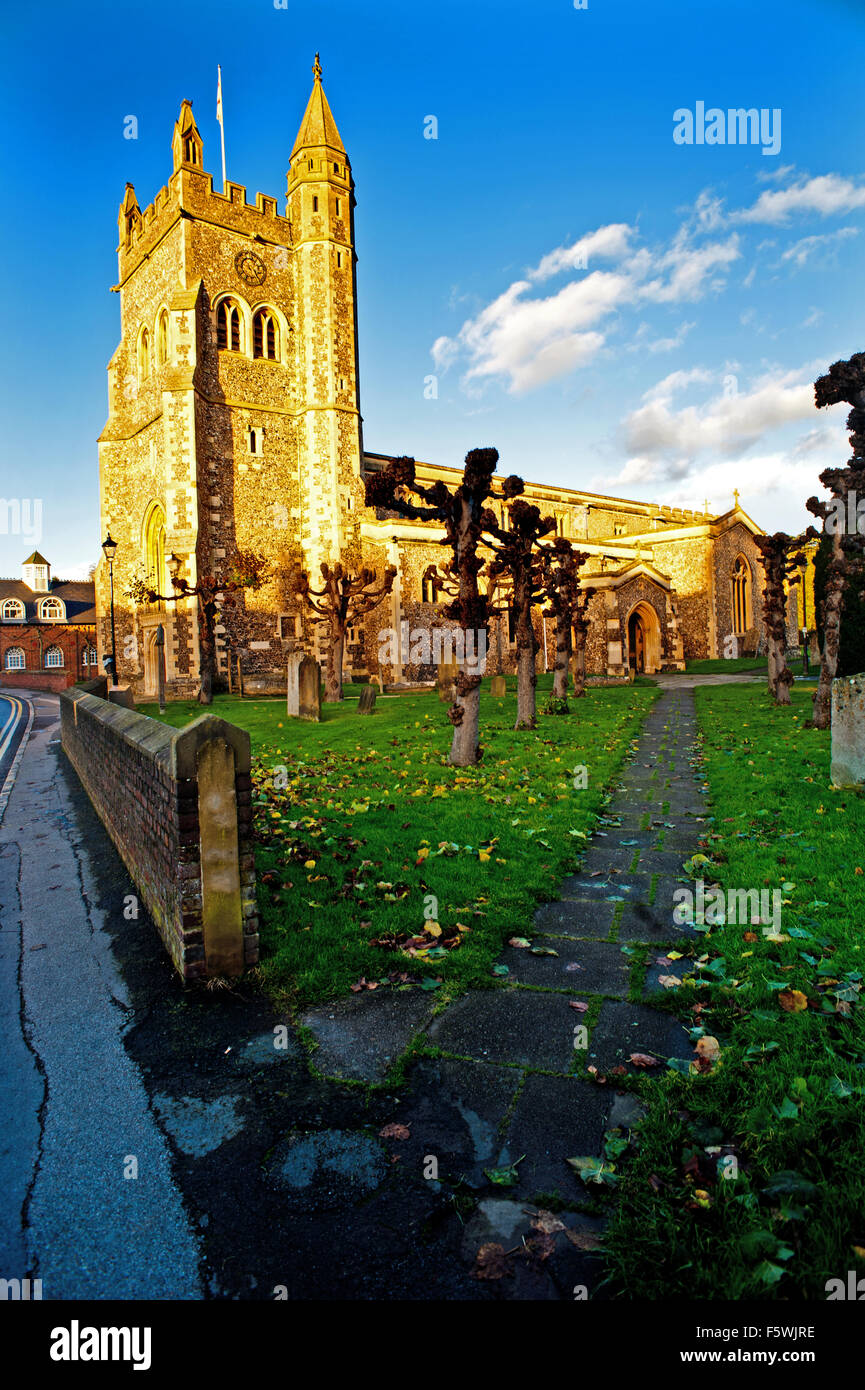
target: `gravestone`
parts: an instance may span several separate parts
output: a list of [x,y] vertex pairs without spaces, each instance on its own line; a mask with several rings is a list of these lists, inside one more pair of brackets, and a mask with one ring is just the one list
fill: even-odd
[[498,698],[506,697],[506,683],[504,675],[498,674],[492,678],[491,687],[491,693],[493,697]]
[[298,672],[299,700],[298,718],[319,723],[321,715],[321,673],[319,663],[309,656],[304,655],[299,663]]
[[361,714],[370,714],[375,711],[376,699],[377,695],[376,688],[372,685],[367,685],[360,692],[358,711]]
[[865,787],[865,672],[854,675],[834,680],[832,684],[831,737],[831,764],[830,777],[832,786],[838,788]]
[[440,701],[451,703],[455,697],[454,685],[459,669],[457,662],[439,662],[437,682]]
[[304,656],[303,651],[297,651],[289,654],[287,661],[287,715],[295,717],[299,717],[299,668]]

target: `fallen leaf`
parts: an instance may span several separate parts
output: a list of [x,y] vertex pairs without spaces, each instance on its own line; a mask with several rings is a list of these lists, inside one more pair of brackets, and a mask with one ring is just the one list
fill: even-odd
[[565,1234],[568,1240],[577,1248],[586,1251],[596,1250],[602,1247],[602,1240],[597,1234],[587,1231],[574,1231],[565,1227]]
[[718,1039],[710,1035],[707,1035],[700,1038],[696,1043],[695,1050],[701,1059],[713,1063],[719,1059],[720,1055],[720,1045]]
[[397,1122],[391,1122],[383,1127],[379,1132],[379,1137],[387,1139],[402,1140],[406,1140],[410,1138],[410,1130],[408,1126]]
[[786,989],[778,993],[778,1002],[783,1010],[789,1012],[798,1012],[806,1010],[808,1006],[808,1001],[806,995],[801,991],[794,989]]
[[636,1066],[646,1068],[659,1066],[661,1064],[659,1059],[648,1054],[638,1053],[631,1053],[629,1059],[629,1061]]
[[509,1272],[509,1268],[504,1247],[497,1243],[486,1243],[478,1251],[475,1258],[475,1266],[472,1272],[472,1276],[480,1280],[496,1280],[500,1279]]

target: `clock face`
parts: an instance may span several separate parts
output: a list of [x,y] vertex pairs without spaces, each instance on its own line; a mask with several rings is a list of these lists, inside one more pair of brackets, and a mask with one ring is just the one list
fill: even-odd
[[235,257],[235,268],[240,279],[250,286],[260,286],[266,280],[266,266],[262,259],[252,251],[243,251]]

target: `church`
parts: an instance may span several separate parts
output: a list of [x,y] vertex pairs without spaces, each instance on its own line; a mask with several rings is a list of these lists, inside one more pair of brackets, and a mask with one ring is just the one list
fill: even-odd
[[[157,687],[157,630],[164,626],[168,698],[193,697],[200,682],[197,599],[136,603],[130,595],[137,581],[170,596],[172,573],[194,586],[199,576],[228,577],[235,552],[255,551],[269,563],[266,583],[224,614],[217,630],[217,675],[225,679],[240,660],[248,692],[284,692],[287,653],[300,647],[322,658],[321,633],[287,596],[286,572],[299,562],[316,581],[322,560],[398,570],[392,594],[347,636],[346,675],[378,672],[379,630],[437,626],[441,609],[434,567],[443,555],[436,528],[365,506],[365,477],[385,465],[389,455],[365,450],[359,394],[354,180],[348,156],[326,97],[316,54],[313,85],[289,160],[284,213],[275,198],[228,180],[216,190],[189,100],[182,102],[173,133],[171,178],[142,209],[129,183],[119,209],[118,282],[121,339],[108,367],[109,416],[99,440],[101,528],[117,542],[114,579],[118,674],[140,701],[154,697]],[[737,503],[720,516],[527,481],[525,494],[588,559],[580,576],[592,589],[586,669],[607,679],[682,668],[687,658],[715,657],[754,650],[760,638],[760,571],[753,537],[762,531]],[[96,575],[100,662],[111,650],[108,566],[102,561]],[[505,614],[494,620],[489,642],[504,670],[515,669],[514,626]],[[435,672],[410,666],[406,655],[383,674],[396,685],[430,678]],[[538,614],[539,667],[553,663],[553,620]],[[418,462],[420,480],[459,483],[460,469]],[[522,474],[519,458],[508,457],[505,472]],[[491,441],[466,439],[466,448]]]

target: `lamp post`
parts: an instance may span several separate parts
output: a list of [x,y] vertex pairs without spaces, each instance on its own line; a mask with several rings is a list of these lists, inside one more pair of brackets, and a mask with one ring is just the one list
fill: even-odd
[[117,549],[117,543],[112,540],[109,531],[102,546],[105,557],[109,565],[110,585],[110,605],[112,649],[112,686],[118,686],[117,670],[115,615],[113,577],[113,564]]

